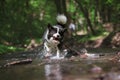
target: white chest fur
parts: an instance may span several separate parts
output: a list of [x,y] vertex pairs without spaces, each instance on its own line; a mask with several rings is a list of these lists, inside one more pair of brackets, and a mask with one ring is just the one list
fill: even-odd
[[59,45],[51,42],[45,42],[44,45],[44,49],[49,53],[53,53],[51,52],[57,51],[58,47],[56,46]]

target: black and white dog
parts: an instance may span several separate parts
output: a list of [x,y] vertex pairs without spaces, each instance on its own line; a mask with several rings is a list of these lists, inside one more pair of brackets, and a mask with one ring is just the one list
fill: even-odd
[[43,38],[44,42],[44,50],[46,51],[44,56],[47,57],[51,57],[51,59],[61,59],[64,57],[61,57],[60,52],[60,48],[62,44],[64,36],[64,32],[66,31],[65,25],[67,21],[67,19],[65,15],[58,15],[56,19],[57,19],[57,24],[53,26],[50,24],[48,24],[47,29],[45,33]]

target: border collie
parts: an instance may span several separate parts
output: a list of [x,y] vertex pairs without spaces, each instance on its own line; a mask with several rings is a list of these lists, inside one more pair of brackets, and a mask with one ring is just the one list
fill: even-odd
[[61,59],[65,57],[61,57],[60,50],[63,40],[64,36],[64,32],[66,31],[65,25],[66,25],[67,20],[66,16],[62,14],[63,15],[59,15],[56,17],[57,23],[58,24],[54,25],[48,24],[46,32],[45,31],[43,39],[44,41],[44,48],[45,52],[44,57],[49,57],[51,59]]

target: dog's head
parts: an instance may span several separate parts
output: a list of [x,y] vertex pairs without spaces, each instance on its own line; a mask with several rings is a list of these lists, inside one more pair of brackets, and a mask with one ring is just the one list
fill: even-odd
[[47,28],[48,27],[45,33],[44,32],[43,40],[49,42],[50,43],[54,43],[52,44],[56,43],[54,44],[60,44],[60,42],[62,42],[64,36],[64,32],[68,30],[65,28],[65,25],[67,21],[67,17],[65,15],[61,14],[60,16],[59,14],[56,18],[57,20],[57,24],[53,26],[49,24],[48,24]]
[[58,43],[59,44],[62,40],[64,36],[64,32],[67,30],[64,28],[61,27],[63,26],[57,25],[53,26],[49,24],[48,25],[48,32],[47,39],[52,42],[54,43]]

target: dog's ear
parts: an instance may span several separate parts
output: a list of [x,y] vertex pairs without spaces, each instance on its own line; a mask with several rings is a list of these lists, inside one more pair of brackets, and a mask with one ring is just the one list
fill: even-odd
[[53,29],[52,25],[49,23],[48,22],[48,26],[47,24],[48,29]]

